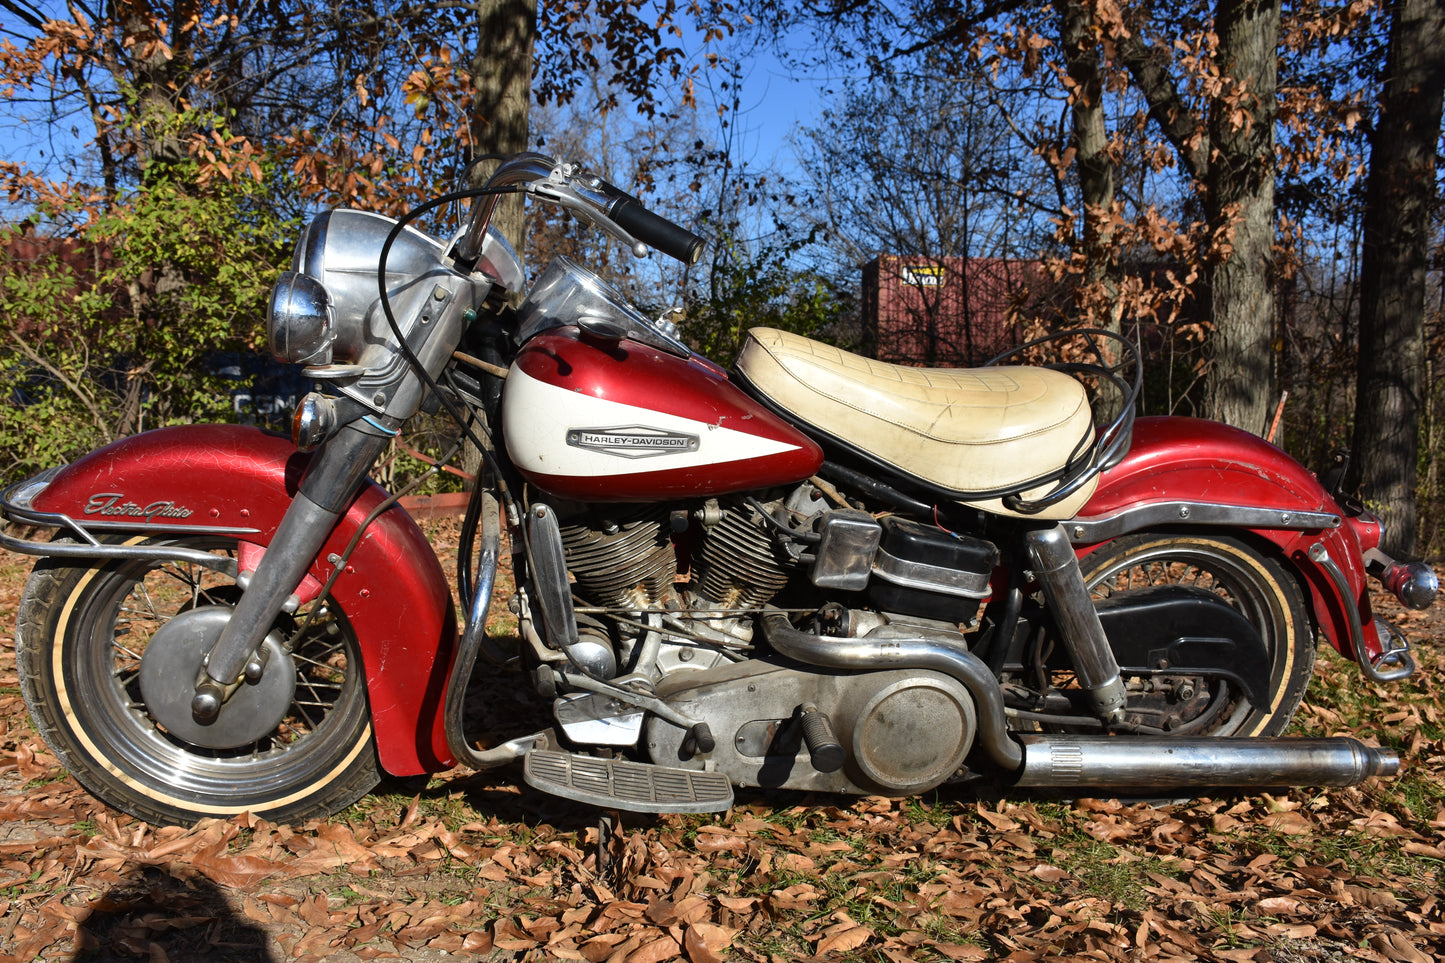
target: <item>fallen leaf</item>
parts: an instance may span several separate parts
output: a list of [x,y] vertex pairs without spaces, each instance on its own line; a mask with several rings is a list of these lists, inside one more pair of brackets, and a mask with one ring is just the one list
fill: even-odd
[[1399,963],[1434,963],[1432,958],[1420,952],[1417,946],[1406,935],[1394,930],[1387,930],[1370,937],[1369,942],[1370,946],[1390,960]]
[[866,943],[873,935],[872,930],[866,927],[854,925],[849,927],[842,928],[827,937],[819,943],[816,954],[819,958],[832,953],[846,953]]
[[722,963],[723,957],[719,955],[709,943],[702,931],[696,925],[687,927],[684,933],[683,949],[691,963]]

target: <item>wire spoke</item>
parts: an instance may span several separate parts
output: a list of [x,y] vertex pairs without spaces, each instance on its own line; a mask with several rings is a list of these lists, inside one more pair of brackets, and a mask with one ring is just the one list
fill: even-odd
[[312,653],[299,649],[292,653],[293,660],[323,669],[331,669],[336,668],[328,660],[345,649],[345,642],[337,642],[326,646],[318,652]]
[[[192,563],[167,561],[159,565],[137,565],[111,597],[107,649],[97,649],[98,668],[107,678],[104,696],[111,725],[139,744],[156,745],[157,759],[189,760],[175,764],[218,767],[209,778],[217,778],[232,767],[277,766],[282,755],[304,750],[310,739],[331,720],[333,712],[344,706],[352,706],[358,680],[352,678],[354,637],[339,611],[318,600],[310,608],[316,620],[296,642],[296,650],[289,653],[297,682],[287,712],[274,731],[242,747],[208,748],[190,743],[164,728],[153,717],[140,689],[141,669],[151,637],[174,616],[209,605],[234,603],[238,589],[231,580]],[[287,632],[285,616],[276,625],[283,633]]]

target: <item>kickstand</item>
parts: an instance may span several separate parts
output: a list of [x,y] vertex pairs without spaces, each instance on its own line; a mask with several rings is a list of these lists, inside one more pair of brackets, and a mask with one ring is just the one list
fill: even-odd
[[601,879],[606,880],[611,876],[612,864],[612,858],[610,850],[612,838],[616,833],[621,814],[614,811],[605,811],[599,815],[596,849],[596,874]]

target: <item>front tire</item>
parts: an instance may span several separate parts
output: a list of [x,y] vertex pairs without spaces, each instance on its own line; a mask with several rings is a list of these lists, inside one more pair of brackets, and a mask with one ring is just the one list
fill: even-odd
[[[232,604],[240,593],[232,580],[190,563],[133,561],[78,563],[46,558],[37,565],[21,599],[17,628],[17,661],[22,692],[35,724],[51,749],[82,785],[106,803],[150,822],[188,824],[206,816],[224,818],[248,811],[276,821],[295,821],[336,812],[369,791],[379,780],[359,647],[344,613],[329,600],[317,600],[276,625],[290,644],[296,676],[295,696],[278,729],[235,749],[209,749],[193,745],[167,732],[148,711],[141,693],[139,668],[149,639],[171,617],[201,606]],[[236,542],[229,539],[185,537],[159,541],[235,556]]]
[[1307,690],[1316,655],[1312,631],[1299,584],[1279,559],[1234,536],[1188,533],[1145,533],[1120,538],[1079,559],[1085,581],[1096,600],[1115,594],[1164,584],[1187,585],[1212,591],[1236,608],[1259,631],[1269,658],[1268,699],[1263,707],[1253,706],[1226,682],[1216,680],[1210,693],[1212,701],[1205,714],[1200,713],[1201,727],[1188,735],[1252,737],[1277,736],[1286,729]]

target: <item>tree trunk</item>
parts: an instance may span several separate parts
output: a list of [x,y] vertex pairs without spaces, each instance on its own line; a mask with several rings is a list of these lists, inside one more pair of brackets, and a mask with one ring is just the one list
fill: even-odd
[[1275,299],[1274,119],[1276,114],[1277,44],[1280,13],[1280,0],[1220,0],[1216,13],[1217,59],[1224,91],[1210,103],[1209,132],[1213,152],[1205,185],[1208,222],[1224,243],[1215,253],[1210,274],[1210,298],[1215,329],[1210,340],[1210,370],[1206,385],[1206,412],[1212,418],[1261,435],[1273,394]]
[[184,160],[185,152],[175,124],[185,92],[192,32],[178,28],[179,10],[172,9],[173,23],[163,20],[166,11],[145,0],[120,0],[114,7],[121,32],[120,53],[110,68],[118,85],[131,87],[136,98],[136,112],[143,144],[141,171],[143,178],[150,164],[170,165]]
[[[478,156],[489,153],[509,155],[528,149],[530,100],[537,24],[537,0],[480,0],[477,6],[479,43],[469,65],[472,78],[473,106],[470,126],[474,151]],[[501,197],[491,222],[525,260],[525,202],[521,194]],[[468,441],[462,454],[464,471],[480,478],[482,454]],[[480,186],[495,169],[495,164],[480,164],[473,172],[473,186]],[[513,304],[519,303],[523,292],[510,292]]]
[[1102,75],[1097,37],[1089,7],[1081,0],[1055,0],[1055,6],[1061,17],[1061,45],[1069,77],[1074,82],[1071,105],[1073,133],[1084,218],[1083,235],[1084,271],[1078,306],[1090,315],[1092,324],[1117,332],[1121,331],[1115,254],[1106,237],[1113,210],[1115,187],[1115,165],[1108,153],[1108,136],[1103,113]]
[[1445,6],[1438,0],[1398,0],[1393,9],[1380,115],[1372,136],[1363,230],[1361,304],[1352,477],[1368,504],[1384,521],[1386,551],[1407,555],[1414,553],[1418,529],[1415,498],[1418,432],[1424,395],[1424,307],[1430,239],[1430,220],[1435,201],[1436,154],[1445,85]]
[[[480,0],[477,7],[480,42],[469,66],[472,77],[473,101],[471,132],[475,152],[510,155],[527,149],[534,50],[537,26],[536,0]],[[525,247],[523,197],[516,195],[502,198],[491,221],[521,255]],[[480,165],[473,182],[482,183],[496,165]]]

